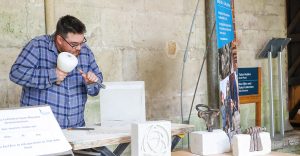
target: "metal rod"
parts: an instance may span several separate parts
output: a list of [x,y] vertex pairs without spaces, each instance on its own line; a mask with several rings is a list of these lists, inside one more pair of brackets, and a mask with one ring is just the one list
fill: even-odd
[[282,52],[281,50],[278,54],[278,71],[279,87],[279,96],[280,112],[280,132],[282,137],[284,137],[284,113],[283,109],[284,111],[283,104],[283,88],[282,71]]
[[271,45],[271,50],[268,54],[268,60],[269,76],[269,97],[270,113],[270,122],[271,120],[270,127],[271,137],[274,138],[274,115],[273,98],[273,84],[272,73],[273,75],[272,70],[272,54],[273,48]]
[[188,50],[190,39],[192,32],[194,24],[194,23],[197,13],[199,2],[201,0],[198,0],[197,3],[194,14],[192,21],[192,23],[190,27],[188,38],[186,45],[186,46],[183,59],[182,70],[181,76],[180,91],[180,106],[181,110],[180,108],[181,118],[181,123],[185,123],[183,114],[183,82],[184,78],[185,64],[187,57]]

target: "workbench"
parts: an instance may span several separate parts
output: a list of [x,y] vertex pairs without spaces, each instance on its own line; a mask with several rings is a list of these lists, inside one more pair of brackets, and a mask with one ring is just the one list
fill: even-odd
[[[112,156],[121,155],[123,151],[127,148],[131,141],[130,125],[106,126],[99,126],[95,125],[93,126],[89,126],[89,128],[94,128],[94,130],[72,130],[64,129],[63,132],[66,138],[72,147],[74,153],[78,152],[82,154],[89,154],[89,152],[93,152],[100,153],[105,156]],[[194,125],[180,124],[172,123],[171,127],[171,133],[173,137],[172,145],[171,149],[173,150],[178,142],[183,138],[184,134],[191,132],[194,128]],[[110,145],[118,145],[114,151],[110,151],[106,146]]]

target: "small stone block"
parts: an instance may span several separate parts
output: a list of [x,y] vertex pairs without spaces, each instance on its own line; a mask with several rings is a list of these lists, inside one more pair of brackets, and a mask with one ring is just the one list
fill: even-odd
[[266,132],[260,132],[259,134],[261,139],[262,147],[263,145],[263,150],[261,151],[255,151],[251,152],[249,151],[250,147],[250,138],[251,138],[249,134],[238,134],[234,136],[233,135],[232,146],[233,156],[250,156],[261,155],[265,155],[271,152],[271,142],[270,133]]
[[215,129],[217,130],[213,130],[213,132],[202,131],[198,131],[190,133],[190,144],[191,152],[195,154],[202,155],[220,154],[223,153],[230,152],[230,144],[229,139],[225,132],[224,131],[220,129]]

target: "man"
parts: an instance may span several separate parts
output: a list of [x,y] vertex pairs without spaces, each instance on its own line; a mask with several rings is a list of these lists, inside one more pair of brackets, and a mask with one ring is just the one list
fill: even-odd
[[225,103],[224,94],[221,90],[220,93],[221,100],[220,103],[221,103],[220,110],[222,117],[222,127],[224,131],[226,128],[226,108]]
[[[86,44],[87,39],[83,36],[86,31],[85,25],[78,19],[69,15],[67,15],[60,18],[57,24],[55,33],[52,35],[47,35],[39,36],[31,40],[23,49],[11,69],[10,74],[10,80],[22,86],[22,92],[20,102],[22,106],[50,105],[51,108],[61,128],[78,127],[85,126],[84,115],[84,110],[87,99],[87,95],[95,96],[99,93],[100,85],[94,82],[103,80],[102,74],[97,65],[93,54],[89,47]],[[68,52],[74,55],[78,58],[78,68],[66,73],[57,68],[57,57],[60,52]]]

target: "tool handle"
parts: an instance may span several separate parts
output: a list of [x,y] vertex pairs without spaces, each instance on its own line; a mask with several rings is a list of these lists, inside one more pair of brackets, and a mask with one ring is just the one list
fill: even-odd
[[103,85],[99,79],[96,83],[98,83],[99,84],[101,88],[105,89],[106,87],[104,84]]

